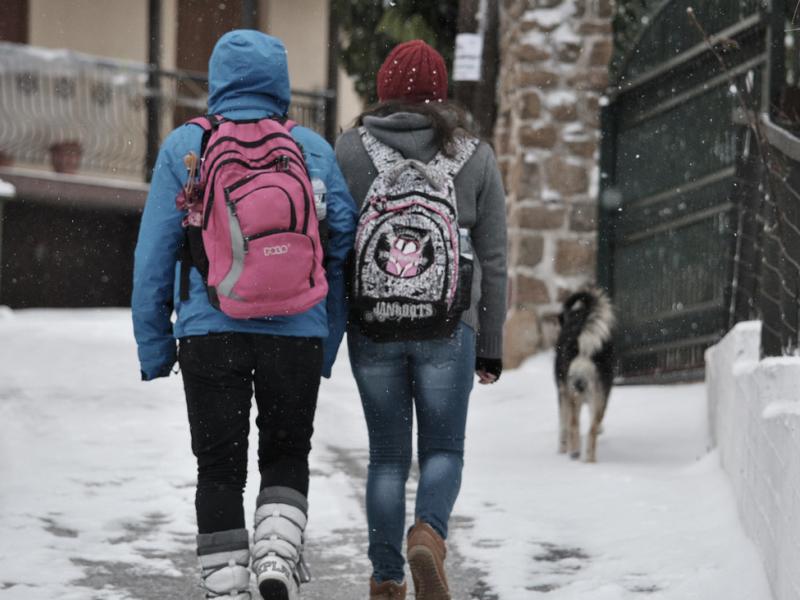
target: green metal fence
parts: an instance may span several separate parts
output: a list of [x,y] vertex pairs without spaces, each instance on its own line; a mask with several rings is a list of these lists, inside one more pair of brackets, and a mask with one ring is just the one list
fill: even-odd
[[[739,169],[746,126],[735,121],[741,90],[755,111],[772,95],[774,26],[768,8],[761,0],[669,0],[658,5],[626,55],[618,58],[617,80],[602,115],[599,281],[612,292],[619,319],[618,353],[620,373],[624,379],[690,377],[702,371],[704,350],[723,335],[737,315],[732,314],[737,231],[740,224],[737,192],[745,183]],[[719,55],[711,51],[698,28],[686,12],[690,7]]]

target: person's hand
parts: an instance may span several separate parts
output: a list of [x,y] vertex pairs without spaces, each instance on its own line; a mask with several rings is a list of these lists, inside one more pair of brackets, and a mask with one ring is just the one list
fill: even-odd
[[476,360],[475,371],[479,378],[479,384],[491,384],[495,382],[499,379],[503,369],[502,359],[495,359],[491,358],[477,357]]

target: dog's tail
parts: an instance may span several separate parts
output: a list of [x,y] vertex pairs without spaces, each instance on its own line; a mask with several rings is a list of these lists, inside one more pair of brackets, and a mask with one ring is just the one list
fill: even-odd
[[611,339],[611,333],[615,323],[615,318],[610,300],[602,290],[594,289],[589,294],[592,299],[589,314],[578,339],[579,355],[586,357],[590,357],[599,352],[605,343]]

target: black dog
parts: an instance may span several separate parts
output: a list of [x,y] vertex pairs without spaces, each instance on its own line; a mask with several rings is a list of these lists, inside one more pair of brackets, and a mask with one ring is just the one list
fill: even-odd
[[612,342],[612,332],[615,321],[611,302],[601,290],[590,289],[572,294],[564,303],[559,318],[561,329],[556,346],[555,374],[558,388],[560,424],[559,441],[559,453],[568,452],[572,458],[579,458],[581,452],[580,429],[580,412],[583,404],[588,403],[591,409],[591,425],[587,442],[586,462],[596,462],[596,443],[613,381],[614,360]]

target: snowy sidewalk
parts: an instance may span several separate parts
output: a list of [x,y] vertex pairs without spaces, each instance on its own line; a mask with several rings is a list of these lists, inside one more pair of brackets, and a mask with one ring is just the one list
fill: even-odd
[[[464,481],[454,517],[448,561],[456,600],[516,600],[541,598],[557,600],[770,600],[759,558],[741,531],[727,481],[705,446],[705,405],[703,386],[617,388],[613,393],[596,465],[576,463],[556,454],[556,407],[549,355],[530,360],[521,370],[504,374],[500,384],[475,390],[470,413]],[[86,310],[82,311],[19,311],[0,319],[0,599],[199,599],[193,551],[194,470],[179,376],[147,384],[140,383],[127,310]],[[365,599],[368,570],[362,497],[367,458],[365,429],[354,384],[343,352],[332,379],[323,383],[316,424],[310,497],[309,553],[316,580],[303,589],[305,600]],[[247,491],[248,518],[256,494],[254,476]]]

